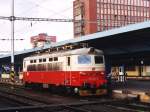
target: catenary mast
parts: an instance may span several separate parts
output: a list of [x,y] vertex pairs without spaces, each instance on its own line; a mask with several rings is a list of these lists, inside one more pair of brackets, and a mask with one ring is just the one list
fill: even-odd
[[14,23],[15,19],[14,12],[14,0],[12,0],[11,14],[10,20],[11,22],[11,71],[14,72]]

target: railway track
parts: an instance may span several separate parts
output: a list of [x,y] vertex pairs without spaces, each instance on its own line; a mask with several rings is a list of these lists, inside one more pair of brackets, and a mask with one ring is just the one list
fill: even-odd
[[[139,109],[134,107],[130,107],[124,104],[124,106],[121,104],[116,106],[116,105],[113,104],[118,101],[110,101],[108,102],[104,101],[100,101],[98,102],[88,102],[80,103],[64,104],[54,104],[48,105],[32,106],[26,106],[18,107],[6,108],[0,109],[0,112],[109,112],[107,111],[114,112],[128,112],[126,111],[131,112],[150,112],[149,107],[148,107],[143,106],[142,108]],[[112,105],[106,104],[108,103],[113,103]],[[144,107],[144,111],[143,108],[143,107]],[[137,104],[136,106],[138,106]]]
[[9,100],[13,101],[17,103],[19,103],[23,105],[28,105],[26,106],[31,105],[38,105],[49,104],[51,104],[47,102],[40,99],[35,98],[25,95],[27,96],[19,94],[8,91],[4,90],[6,91],[2,90],[4,91],[0,90],[0,96]]
[[[34,99],[38,101],[38,100],[42,100],[43,103],[44,102],[45,104],[54,103],[66,103],[79,102],[77,101],[81,102],[92,101],[96,101],[98,100],[99,102],[99,99],[104,100],[106,100],[106,97],[105,96],[101,97],[91,97],[93,96],[87,97],[83,97],[68,95],[60,93],[52,93],[47,90],[39,89],[34,89],[34,90],[30,88],[26,88],[18,86],[13,89],[9,89],[12,87],[9,85],[4,84],[2,85],[1,86],[0,91],[5,92],[10,92],[12,94],[18,94],[20,96],[32,98],[34,101]],[[42,96],[42,99],[41,98]]]
[[119,100],[109,99],[103,100],[105,99],[91,98],[81,98],[83,99],[74,98],[77,100],[74,100],[70,98],[70,101],[66,102],[61,102],[64,100],[68,100],[69,98],[68,99],[61,97],[56,97],[59,102],[57,100],[56,102],[53,100],[48,100],[48,97],[52,97],[49,99],[53,99],[54,96],[47,96],[47,99],[41,96],[35,95],[30,95],[26,93],[20,92],[18,88],[16,90],[14,89],[11,90],[8,86],[8,88],[5,86],[4,88],[3,85],[0,89],[0,96],[9,100],[21,104],[17,107],[14,107],[0,108],[0,112],[109,112],[107,111],[114,112],[127,112],[125,111],[132,112],[150,112],[150,104],[145,103],[141,103],[135,100],[123,100],[125,101]]

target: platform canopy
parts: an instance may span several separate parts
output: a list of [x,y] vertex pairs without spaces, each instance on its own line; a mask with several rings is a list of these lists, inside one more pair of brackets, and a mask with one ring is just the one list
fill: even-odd
[[118,28],[106,31],[93,34],[92,35],[84,36],[78,39],[73,40],[71,41],[77,42],[81,41],[86,42],[88,42],[91,46],[104,50],[105,54],[110,55],[122,54],[126,54],[140,52],[150,51],[150,21],[146,21],[148,22],[144,22],[130,25],[123,27]]

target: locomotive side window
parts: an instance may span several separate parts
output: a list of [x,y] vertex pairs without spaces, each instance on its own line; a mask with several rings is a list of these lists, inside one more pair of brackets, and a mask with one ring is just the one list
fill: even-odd
[[82,55],[78,56],[78,64],[91,64],[91,56],[87,55]]
[[44,57],[43,62],[46,62],[46,58],[45,59]]
[[33,60],[30,60],[30,63],[33,63]]
[[58,61],[58,57],[54,57],[54,61]]
[[53,62],[53,58],[49,58],[50,63],[52,60]]
[[34,63],[36,63],[36,60],[34,60]]
[[42,59],[39,59],[39,62],[42,62]]
[[101,56],[95,56],[95,64],[99,64],[103,63],[103,57]]

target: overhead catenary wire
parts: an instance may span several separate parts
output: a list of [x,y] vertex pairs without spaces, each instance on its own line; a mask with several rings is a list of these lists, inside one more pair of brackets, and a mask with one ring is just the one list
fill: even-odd
[[[61,14],[63,13],[72,8],[73,7],[68,7],[70,8],[66,8],[61,11],[57,12],[54,11],[46,8],[43,9],[50,10],[48,11],[52,12],[50,11],[55,12],[48,17],[46,18],[49,18],[55,15],[60,15],[60,16],[65,18],[65,16]],[[37,21],[31,21],[30,26],[31,27],[35,26],[33,25],[40,23]],[[22,29],[26,28],[24,27],[21,28],[21,29],[14,31],[17,32],[22,31]],[[50,22],[54,22],[56,21],[52,21]],[[57,22],[59,22],[58,20]]]
[[[51,2],[48,0],[43,0],[45,1],[41,0],[37,0],[33,2],[33,0],[28,0],[26,1],[30,4],[31,4],[35,5],[31,7],[32,8],[26,9],[22,12],[18,14],[16,14],[20,16],[20,14],[26,15],[26,13],[30,14],[30,12],[34,9],[39,8],[43,9],[49,13],[49,12],[52,13],[48,16],[49,17],[47,18],[52,17],[56,15],[58,16],[58,14],[61,18],[63,18],[61,17],[65,18],[67,17],[63,15],[64,12],[69,11],[71,10],[68,10],[73,8],[73,6],[69,7],[71,6],[67,7],[64,8],[66,9],[60,9],[62,10],[58,12],[54,10],[53,11],[53,7],[52,9],[49,7],[42,6],[48,3],[46,2]],[[23,31],[21,30],[24,29],[24,28],[29,26],[32,27],[36,24],[40,22],[36,21],[37,22],[32,21],[34,22],[31,21],[28,26],[22,27],[21,29],[15,30],[15,34],[17,32]],[[24,5],[24,3],[23,5],[21,1],[20,4],[17,5],[20,6]],[[72,2],[73,1],[67,0],[71,2],[69,3],[72,4]]]
[[[67,11],[70,11],[68,10],[73,8],[73,6],[69,7],[66,8],[61,10],[61,11],[58,12],[46,7],[42,6],[44,3],[48,1],[48,0],[47,1],[45,0],[43,4],[43,2],[42,0],[42,4],[40,3],[35,2],[31,1],[27,1],[34,4],[35,4],[37,8],[38,7],[44,9],[45,11],[52,12],[52,13],[49,17],[56,15],[58,16],[59,14],[61,17],[65,17],[65,18],[67,17],[62,14],[63,13]],[[72,2],[71,1],[71,3],[72,3]]]
[[[27,0],[25,1],[29,2],[33,4],[33,2],[35,6],[28,9],[20,13],[19,16],[21,14],[25,15],[29,13],[29,10],[31,13],[32,10],[36,8],[41,7],[41,4],[38,4],[34,2]],[[46,0],[44,0],[43,2],[42,0],[42,4],[48,1]]]
[[[9,38],[1,38],[0,40],[4,41],[13,40]],[[25,40],[23,39],[13,39],[15,40]]]
[[[0,49],[0,53],[10,53],[12,51],[10,50],[4,50],[7,48],[5,46],[1,47],[2,49],[1,51]],[[3,44],[5,41],[8,45],[8,40],[9,42],[13,39],[9,38],[0,38],[0,41],[3,41]],[[13,40],[18,41],[24,41],[26,39],[21,38],[21,39],[18,38]],[[16,51],[15,50],[15,52],[16,52]]]

